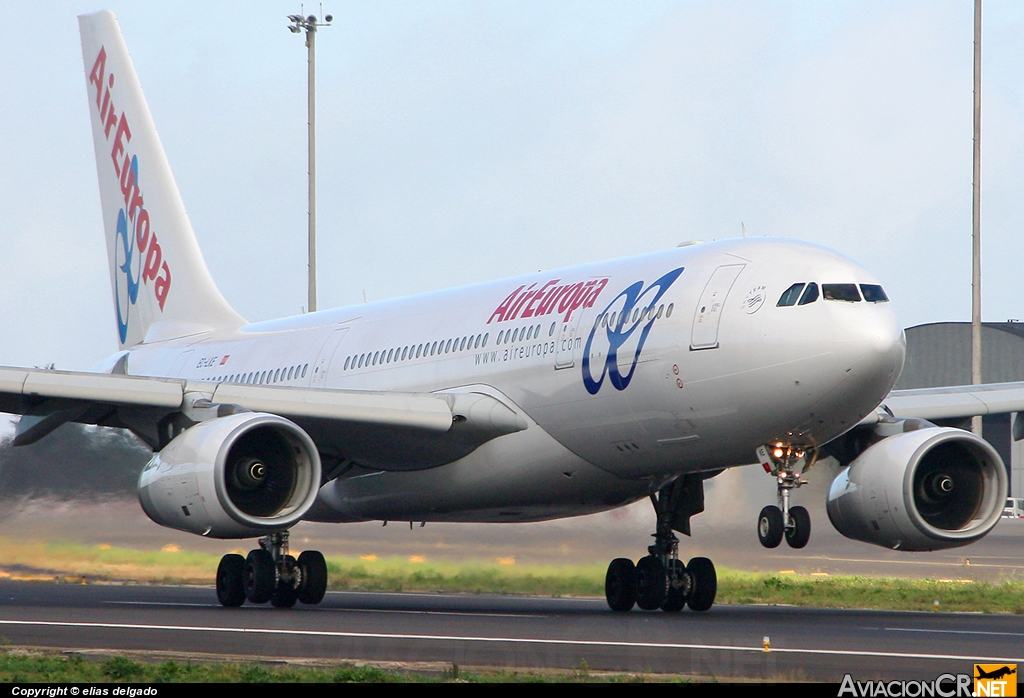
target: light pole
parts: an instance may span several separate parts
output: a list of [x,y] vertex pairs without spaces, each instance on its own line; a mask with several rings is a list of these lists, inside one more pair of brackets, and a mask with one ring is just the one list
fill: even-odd
[[315,38],[318,27],[331,25],[333,18],[329,13],[320,21],[314,14],[304,17],[300,15],[291,15],[287,17],[292,23],[288,28],[293,33],[298,34],[304,30],[306,34],[306,46],[308,50],[308,312],[315,312],[317,308],[316,301],[316,257],[315,234],[316,211],[315,178]]
[[[981,113],[981,54],[982,0],[974,0],[974,110],[973,159],[972,242],[972,384],[976,385],[982,383],[981,302]],[[977,416],[972,418],[972,431],[980,436],[982,432],[982,418]]]

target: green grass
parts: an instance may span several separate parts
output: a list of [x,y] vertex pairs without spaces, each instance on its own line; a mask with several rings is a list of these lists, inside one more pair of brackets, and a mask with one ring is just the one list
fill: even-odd
[[329,667],[272,666],[256,663],[178,661],[147,662],[119,655],[103,661],[88,660],[76,655],[68,657],[46,652],[17,650],[0,651],[0,684],[37,683],[113,683],[117,682],[141,684],[174,683],[441,683],[449,682],[472,683],[556,683],[573,682],[598,683],[690,681],[688,677],[635,674],[591,673],[583,662],[575,671],[528,671],[479,669],[467,671],[454,664],[435,671],[402,671],[386,670],[368,665],[343,664]]
[[[779,604],[818,607],[932,611],[936,600],[940,611],[955,611],[1024,614],[1024,583],[1016,581],[994,583],[846,576],[808,576],[741,572],[719,568],[718,604]],[[409,591],[604,597],[604,565],[553,567],[475,562],[449,563],[399,558],[352,558],[328,557],[330,589],[340,590]],[[16,578],[185,584],[211,585],[219,559],[217,555],[184,551],[141,551],[108,547],[1,540],[6,564],[23,566],[21,571],[0,574]]]

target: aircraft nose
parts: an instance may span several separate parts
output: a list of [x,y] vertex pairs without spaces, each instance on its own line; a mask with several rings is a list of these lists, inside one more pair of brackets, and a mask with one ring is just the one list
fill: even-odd
[[879,304],[871,308],[861,308],[865,311],[856,323],[844,325],[844,329],[835,335],[835,346],[842,362],[842,367],[848,378],[856,378],[855,382],[860,385],[868,402],[874,401],[873,407],[885,397],[897,381],[905,360],[906,346],[904,333],[891,309],[886,305]]

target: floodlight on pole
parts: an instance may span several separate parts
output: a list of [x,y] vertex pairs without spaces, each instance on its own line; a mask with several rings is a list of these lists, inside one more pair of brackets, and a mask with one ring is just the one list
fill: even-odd
[[288,28],[295,35],[305,30],[308,53],[308,263],[308,311],[313,312],[317,310],[316,295],[316,256],[315,233],[316,212],[315,207],[315,86],[315,38],[318,27],[329,26],[334,18],[331,14],[323,15],[321,6],[322,21],[315,15],[289,15],[288,19],[291,23]]

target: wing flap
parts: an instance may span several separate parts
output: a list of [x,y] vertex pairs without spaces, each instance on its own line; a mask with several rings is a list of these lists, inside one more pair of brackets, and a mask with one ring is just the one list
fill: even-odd
[[448,401],[442,397],[428,394],[400,393],[261,386],[238,384],[219,384],[213,392],[213,403],[236,404],[252,411],[267,412],[288,417],[332,420],[350,423],[386,425],[445,433],[451,428],[453,416]]

